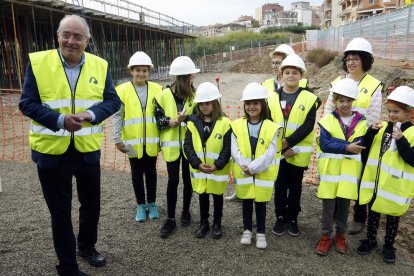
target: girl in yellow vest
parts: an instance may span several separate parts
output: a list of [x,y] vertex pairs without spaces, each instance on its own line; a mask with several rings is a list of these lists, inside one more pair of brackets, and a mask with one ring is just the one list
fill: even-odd
[[365,138],[367,158],[361,182],[359,200],[360,204],[369,204],[367,231],[367,237],[361,243],[357,250],[357,254],[364,255],[369,254],[377,245],[377,234],[381,214],[386,214],[386,225],[384,243],[382,252],[384,262],[393,264],[396,260],[395,249],[393,245],[397,234],[400,217],[407,211],[414,196],[414,126],[410,120],[414,104],[414,89],[407,86],[402,86],[395,89],[388,97],[387,105],[388,113],[388,121],[374,124],[369,129]]
[[[156,204],[156,189],[157,185],[156,162],[159,149],[159,132],[155,122],[154,111],[155,108],[154,101],[155,96],[162,91],[162,87],[158,84],[148,81],[150,69],[154,67],[151,60],[146,53],[140,51],[133,54],[129,61],[128,67],[133,80],[121,84],[115,88],[122,102],[120,110],[114,116],[114,139],[116,148],[120,151],[128,155],[131,168],[132,181],[137,205],[135,220],[139,222],[145,221],[147,217],[147,208],[149,218],[154,219],[159,218],[158,208]],[[145,187],[147,196],[145,198]],[[144,183],[144,174],[145,176],[145,186]]]
[[313,144],[314,126],[316,118],[316,112],[320,104],[319,98],[313,93],[299,86],[299,83],[306,70],[304,61],[297,54],[291,54],[284,59],[280,67],[284,84],[282,88],[270,96],[268,103],[271,114],[272,120],[276,123],[284,127],[282,137],[282,150],[283,158],[280,163],[280,172],[275,183],[275,194],[274,201],[275,205],[276,221],[271,231],[276,235],[283,235],[286,229],[291,236],[299,236],[299,230],[297,222],[297,217],[301,210],[300,202],[302,190],[302,181],[303,175],[309,164],[313,148]]
[[244,107],[245,117],[232,122],[231,151],[232,157],[234,162],[232,166],[233,180],[235,185],[237,197],[242,200],[243,219],[244,231],[241,240],[241,244],[250,246],[252,237],[252,226],[253,202],[255,206],[257,230],[256,237],[256,247],[260,249],[265,249],[267,245],[265,234],[266,208],[266,202],[270,202],[273,191],[273,184],[277,176],[279,159],[276,158],[277,149],[282,145],[278,141],[280,127],[269,119],[269,114],[266,101],[268,94],[265,88],[258,83],[253,82],[248,84],[244,89],[241,101],[244,101]]
[[355,82],[349,79],[344,79],[337,82],[330,90],[333,94],[333,100],[336,107],[334,111],[330,114],[326,114],[318,123],[320,127],[320,136],[317,140],[318,144],[317,150],[318,154],[318,170],[320,177],[320,182],[318,192],[318,196],[322,201],[322,236],[315,249],[316,253],[323,256],[327,256],[333,240],[333,226],[335,221],[336,227],[336,232],[334,239],[336,251],[343,254],[348,252],[348,247],[345,241],[346,239],[348,212],[351,199],[356,200],[358,197],[358,184],[362,169],[361,152],[364,148],[362,145],[364,136],[367,130],[365,119],[358,111],[352,111],[352,103],[357,98],[358,92],[357,86]]
[[[353,80],[357,83],[359,92],[357,98],[353,104],[353,111],[357,111],[364,115],[366,119],[367,126],[370,126],[380,120],[382,105],[382,93],[383,83],[368,73],[373,65],[374,60],[372,46],[366,39],[358,37],[351,40],[345,48],[342,60],[342,67],[346,74],[337,77],[331,84],[332,85],[341,79],[346,78]],[[360,206],[356,200],[354,207],[354,218],[349,230],[349,235],[354,235],[360,233],[364,228],[367,215],[366,205]],[[331,113],[334,108],[332,101],[332,93],[330,93],[325,106],[324,115]]]
[[212,231],[212,237],[217,240],[222,236],[221,222],[223,207],[223,195],[227,186],[230,169],[230,165],[229,160],[231,156],[231,136],[230,120],[226,118],[220,104],[219,99],[221,95],[217,87],[212,82],[203,82],[197,89],[194,101],[197,104],[195,108],[196,114],[189,117],[188,126],[185,138],[184,149],[187,158],[191,166],[190,168],[193,191],[199,194],[200,216],[200,224],[195,233],[196,238],[204,238],[209,230],[209,197],[211,193],[214,201],[214,217]]
[[160,231],[160,237],[164,238],[168,237],[172,234],[176,227],[175,215],[177,199],[177,190],[179,182],[180,162],[182,167],[183,191],[183,203],[181,215],[181,226],[185,227],[191,224],[190,203],[191,203],[192,191],[189,168],[189,164],[183,153],[183,145],[185,136],[187,116],[193,114],[195,89],[193,84],[194,78],[194,74],[201,70],[196,68],[194,63],[188,56],[181,56],[174,59],[170,67],[169,75],[177,76],[173,83],[156,96],[156,104],[155,115],[160,134],[160,144],[163,157],[167,164],[168,179],[167,190],[167,210],[168,216],[163,226]]

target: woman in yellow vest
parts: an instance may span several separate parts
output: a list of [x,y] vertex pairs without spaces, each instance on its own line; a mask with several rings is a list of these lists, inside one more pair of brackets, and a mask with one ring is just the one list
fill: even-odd
[[199,194],[200,216],[200,224],[195,233],[196,238],[204,238],[209,230],[209,195],[212,194],[214,202],[214,217],[212,231],[212,237],[217,240],[222,236],[221,221],[223,209],[223,195],[226,189],[229,178],[230,166],[229,160],[231,156],[231,136],[230,120],[226,118],[218,99],[222,96],[216,86],[210,82],[203,82],[197,89],[194,101],[197,104],[195,108],[196,114],[189,117],[188,126],[185,138],[184,149],[187,158],[190,164],[190,172],[193,191]]
[[[359,92],[357,98],[353,104],[353,111],[357,111],[365,116],[367,125],[368,127],[380,120],[382,107],[382,93],[383,83],[368,73],[373,65],[374,60],[372,46],[366,39],[358,37],[353,39],[347,44],[342,60],[342,66],[346,74],[337,77],[331,84],[332,85],[341,79],[346,78],[351,79],[357,83]],[[354,235],[360,233],[364,228],[367,215],[366,205],[360,206],[356,200],[354,207],[354,218],[349,230],[349,235]],[[325,107],[324,114],[330,114],[334,108],[332,101],[332,93],[329,93]]]
[[266,101],[268,94],[265,88],[258,83],[252,82],[245,87],[241,100],[244,101],[244,107],[245,117],[239,119],[231,123],[233,132],[231,139],[231,153],[234,161],[232,166],[233,182],[235,185],[237,197],[242,200],[243,218],[244,231],[241,240],[241,244],[250,246],[252,237],[252,226],[253,202],[255,206],[257,230],[256,237],[256,247],[260,249],[265,249],[267,245],[265,234],[266,208],[266,202],[270,202],[273,191],[273,184],[277,176],[279,159],[276,156],[277,150],[281,145],[278,141],[280,127],[269,119],[269,114]]
[[299,229],[297,223],[297,219],[298,215],[301,210],[300,202],[302,190],[302,180],[304,172],[309,164],[313,148],[313,142],[314,126],[316,118],[316,112],[320,104],[319,98],[313,93],[299,86],[299,82],[306,71],[305,63],[297,54],[291,54],[284,59],[280,67],[284,84],[282,88],[270,96],[268,103],[271,114],[272,120],[276,123],[284,127],[282,137],[282,149],[283,158],[280,163],[280,172],[275,183],[275,194],[274,201],[275,205],[276,221],[271,231],[276,235],[283,235],[286,229],[291,236],[299,236]]
[[395,89],[388,97],[387,105],[388,113],[388,121],[374,124],[368,131],[364,143],[367,147],[368,156],[361,181],[359,200],[360,204],[369,204],[367,231],[367,237],[361,243],[357,250],[357,254],[364,255],[369,254],[377,245],[377,234],[381,214],[386,214],[386,225],[383,249],[383,260],[387,263],[392,263],[396,261],[395,249],[393,245],[397,234],[400,217],[407,211],[414,196],[414,126],[410,120],[414,104],[414,89],[407,86],[402,86]]
[[176,227],[175,215],[177,199],[177,190],[179,182],[180,162],[182,167],[183,191],[183,203],[181,215],[181,226],[185,227],[191,224],[190,203],[191,203],[192,191],[189,168],[189,164],[183,153],[183,145],[185,137],[187,116],[193,114],[195,89],[193,84],[194,78],[194,74],[201,70],[196,68],[194,63],[188,56],[181,56],[174,59],[170,67],[169,74],[176,77],[173,83],[156,96],[156,103],[155,115],[158,128],[160,131],[160,144],[163,157],[167,164],[168,179],[167,190],[167,210],[168,216],[160,231],[160,237],[164,238],[168,237],[172,234]]
[[[150,58],[146,53],[140,51],[133,54],[130,59],[128,67],[133,80],[117,85],[116,90],[122,102],[120,110],[114,116],[114,138],[115,144],[118,150],[128,155],[131,168],[132,181],[137,205],[135,220],[139,222],[145,222],[148,208],[150,219],[154,219],[159,218],[158,208],[156,204],[156,189],[157,185],[156,162],[159,149],[159,132],[155,122],[154,111],[155,108],[154,101],[155,96],[162,91],[162,87],[158,84],[148,81],[150,69],[154,67]],[[145,195],[145,188],[146,186],[147,201]],[[145,176],[145,186],[144,188],[144,174]]]
[[[361,152],[364,148],[362,145],[364,136],[367,130],[365,119],[358,111],[352,111],[352,103],[357,98],[358,90],[356,83],[349,79],[342,79],[335,84],[330,90],[333,94],[333,100],[336,107],[334,111],[330,114],[326,114],[318,123],[320,127],[320,135],[317,140],[318,144],[317,150],[318,156],[318,170],[320,177],[320,182],[317,196],[322,200],[322,236],[316,247],[315,252],[320,255],[326,256],[334,239],[336,251],[343,254],[348,252],[348,247],[346,243],[346,239],[348,212],[351,199],[356,200],[358,197],[358,184],[362,169]],[[336,225],[336,233],[333,240],[333,230],[334,222]]]

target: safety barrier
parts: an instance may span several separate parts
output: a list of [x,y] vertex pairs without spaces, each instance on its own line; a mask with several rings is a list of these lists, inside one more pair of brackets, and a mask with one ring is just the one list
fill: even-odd
[[[18,103],[20,98],[20,90],[0,89],[0,160],[11,160],[21,162],[31,162],[28,137],[30,125],[30,119],[22,115],[18,107]],[[116,149],[113,140],[113,124],[112,117],[105,121],[104,132],[104,138],[102,148],[101,164],[103,169],[130,172],[130,167],[127,156]],[[304,181],[308,183],[318,184],[318,176],[315,155],[313,153],[309,169],[305,172]],[[233,120],[241,117],[244,112],[240,106],[223,106],[224,111],[229,118]],[[157,173],[167,175],[166,165],[160,153],[157,164]],[[319,110],[323,110],[322,106]],[[317,128],[315,131],[318,132]]]

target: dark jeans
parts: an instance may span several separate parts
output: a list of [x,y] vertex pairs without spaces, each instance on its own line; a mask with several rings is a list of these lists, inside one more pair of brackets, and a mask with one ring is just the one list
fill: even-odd
[[100,212],[100,163],[89,164],[85,163],[80,153],[74,150],[69,150],[62,158],[59,164],[52,169],[48,170],[38,167],[38,173],[44,197],[51,215],[53,240],[55,249],[59,262],[57,269],[63,271],[77,268],[76,255],[76,242],[73,230],[71,214],[72,204],[72,177],[75,175],[78,197],[80,203],[79,216],[79,233],[77,238],[78,244],[78,248],[83,249],[94,246],[97,241],[97,230]]
[[300,204],[302,189],[302,181],[304,172],[303,168],[295,166],[286,162],[286,160],[281,160],[280,165],[278,176],[275,183],[275,193],[274,200],[276,217],[283,217],[285,221],[297,221],[297,217],[302,208]]
[[367,204],[361,205],[360,206],[357,199],[355,202],[355,204],[353,209],[354,211],[354,222],[357,222],[365,224],[365,223],[367,219]]
[[[221,221],[223,209],[223,195],[220,195],[212,194],[214,203],[214,218],[213,223],[216,224],[221,225]],[[208,220],[209,216],[209,210],[210,202],[209,200],[210,194],[204,193],[203,194],[199,194],[200,214],[200,219],[203,220]]]
[[180,160],[182,160],[181,164],[182,166],[183,192],[183,212],[189,213],[190,205],[191,201],[192,193],[193,192],[191,183],[189,167],[189,163],[182,153],[177,160],[171,162],[167,162],[168,181],[167,188],[167,208],[168,218],[173,219],[175,218],[176,205],[177,201],[177,192],[179,181],[180,164]]
[[[144,148],[144,153],[142,158],[130,158],[129,160],[131,168],[131,173],[133,186],[136,199],[138,205],[148,203],[154,203],[156,200],[157,178],[156,167],[156,163],[157,157],[151,157],[147,155]],[[147,201],[145,200],[144,173],[145,175],[145,185],[147,192]]]
[[253,206],[253,202],[255,203],[256,219],[257,229],[257,233],[260,233],[265,234],[266,207],[266,202],[256,202],[252,199],[243,199],[242,202],[243,216],[243,220],[244,230],[248,230],[252,231],[252,226]]

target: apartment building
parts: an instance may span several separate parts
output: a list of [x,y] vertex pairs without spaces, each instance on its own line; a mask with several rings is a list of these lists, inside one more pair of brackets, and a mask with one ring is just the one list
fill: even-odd
[[302,1],[298,2],[292,2],[291,5],[291,10],[295,12],[297,12],[297,21],[298,23],[302,23],[304,26],[308,26],[312,25],[312,10],[310,6],[310,2]]
[[260,22],[263,20],[265,15],[274,12],[272,13],[280,12],[284,10],[283,6],[277,3],[268,3],[266,4],[265,4],[260,7],[256,8],[255,13],[255,19]]
[[325,0],[323,3],[322,7],[323,11],[321,21],[321,29],[325,29],[338,26],[341,25],[341,19],[339,15],[341,14],[342,10],[342,8],[340,4],[341,0]]

